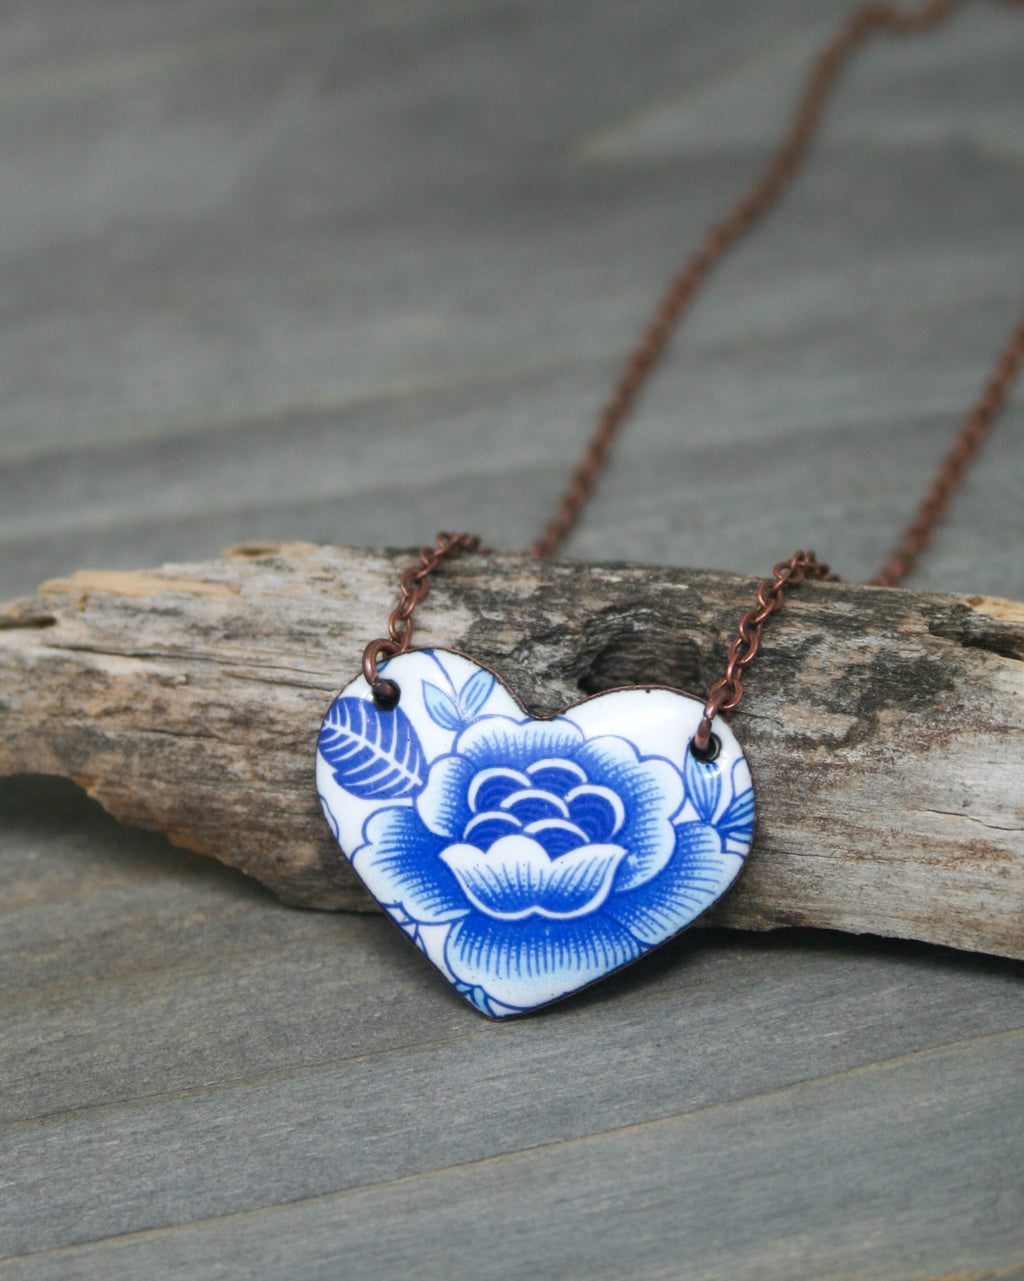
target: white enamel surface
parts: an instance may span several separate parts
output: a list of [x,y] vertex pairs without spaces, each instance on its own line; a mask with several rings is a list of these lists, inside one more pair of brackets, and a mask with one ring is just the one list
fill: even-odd
[[[753,822],[749,771],[737,741],[723,721],[714,725],[722,747],[714,766],[696,766],[687,749],[701,717],[701,703],[687,694],[661,689],[630,688],[598,695],[550,720],[532,721],[505,687],[470,660],[450,651],[413,651],[393,659],[381,670],[401,688],[401,723],[376,710],[362,675],[344,689],[326,718],[317,757],[317,788],[334,836],[369,890],[442,973],[479,1009],[493,1017],[522,1012],[586,985],[675,934],[724,893],[742,867]],[[374,735],[394,732],[393,758],[374,746]],[[366,786],[393,790],[385,795],[357,795]]]

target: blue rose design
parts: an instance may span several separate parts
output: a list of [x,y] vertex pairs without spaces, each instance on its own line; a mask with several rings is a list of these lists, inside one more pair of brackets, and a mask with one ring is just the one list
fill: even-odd
[[532,721],[492,715],[474,720],[457,734],[450,753],[436,758],[413,802],[379,808],[365,821],[362,845],[352,854],[355,869],[382,875],[401,897],[387,909],[418,927],[447,926],[443,957],[459,988],[484,1008],[493,1001],[511,1010],[530,1008],[582,986],[633,959],[677,931],[713,901],[734,873],[723,871],[723,853],[753,820],[742,796],[721,807],[721,772],[688,760],[685,777],[668,759],[640,756],[632,743],[615,736],[589,737],[570,720]]

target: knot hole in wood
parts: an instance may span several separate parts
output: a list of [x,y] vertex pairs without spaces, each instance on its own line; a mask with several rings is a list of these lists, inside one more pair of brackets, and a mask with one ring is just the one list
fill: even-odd
[[600,631],[604,643],[591,657],[577,681],[578,690],[589,696],[623,686],[648,684],[668,686],[701,695],[709,683],[710,667],[696,642],[674,628],[634,619],[619,619],[609,639],[608,630],[603,622]]

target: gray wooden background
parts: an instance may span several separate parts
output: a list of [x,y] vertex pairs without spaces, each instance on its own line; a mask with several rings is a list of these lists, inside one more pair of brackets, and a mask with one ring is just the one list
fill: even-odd
[[[0,599],[82,566],[126,567],[209,556],[231,541],[259,537],[417,545],[440,527],[468,527],[511,549],[536,533],[635,332],[673,264],[755,171],[791,104],[800,69],[846,7],[832,1],[383,0],[264,3],[235,0],[5,0],[0,18]],[[613,1278],[1024,1277],[1024,1016],[1020,966],[935,949],[796,932],[761,937],[697,931],[601,987],[537,1017],[495,1027],[475,1017],[382,920],[291,911],[239,876],[113,822],[68,786],[27,778],[0,785],[0,1277]],[[675,346],[569,551],[580,559],[644,559],[758,572],[808,542],[853,580],[870,573],[913,505],[1024,302],[1024,11],[978,3],[933,38],[875,45],[845,81],[809,169],[781,208],[723,268]],[[914,583],[1024,599],[1024,398],[1018,393]]]

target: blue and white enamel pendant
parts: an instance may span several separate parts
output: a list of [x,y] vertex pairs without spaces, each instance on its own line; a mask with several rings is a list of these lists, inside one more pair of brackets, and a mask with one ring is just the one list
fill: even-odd
[[533,719],[495,674],[454,651],[407,650],[381,665],[381,675],[398,684],[401,701],[391,710],[379,709],[362,674],[345,689],[327,713],[318,741],[317,782],[322,807],[339,845],[374,898],[452,985],[477,1009],[493,1019],[520,1014],[575,992],[643,955],[687,927],[726,892],[741,870],[753,836],[754,804],[750,772],[738,742],[720,718],[713,728],[720,747],[713,760],[702,761],[689,749],[704,708],[701,699],[663,688],[627,688],[600,694],[550,719]]

